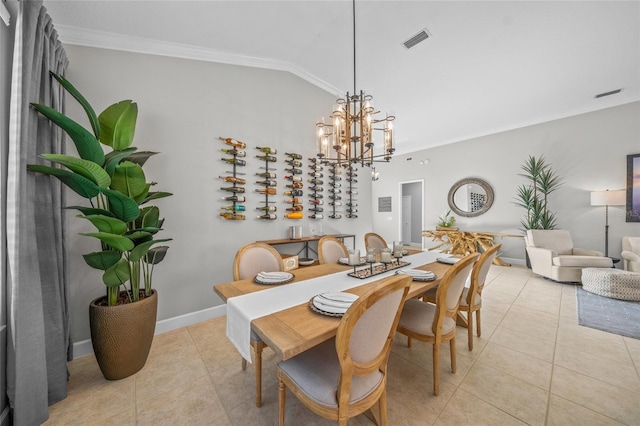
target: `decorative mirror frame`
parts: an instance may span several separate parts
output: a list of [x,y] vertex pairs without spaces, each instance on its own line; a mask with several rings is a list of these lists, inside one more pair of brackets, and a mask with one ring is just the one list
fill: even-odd
[[[484,180],[477,178],[465,178],[455,183],[448,192],[448,204],[452,211],[458,215],[464,217],[475,217],[484,214],[493,205],[494,194],[491,186]],[[484,189],[487,195],[487,200],[484,206],[480,209],[474,212],[463,211],[456,206],[454,199],[455,192],[466,184],[474,184],[478,185]]]

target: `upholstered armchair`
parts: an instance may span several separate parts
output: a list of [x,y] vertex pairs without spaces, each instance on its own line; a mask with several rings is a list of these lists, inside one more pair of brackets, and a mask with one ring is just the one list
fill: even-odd
[[559,282],[581,282],[582,269],[587,267],[594,268],[610,268],[614,265],[611,258],[603,256],[603,253],[593,250],[583,249],[574,247],[570,233],[565,230],[528,230],[526,236],[526,249],[530,259],[532,269],[534,273]]
[[632,237],[626,236],[622,238],[622,251],[621,255],[623,260],[623,269],[629,271],[636,272],[640,272],[640,237]]

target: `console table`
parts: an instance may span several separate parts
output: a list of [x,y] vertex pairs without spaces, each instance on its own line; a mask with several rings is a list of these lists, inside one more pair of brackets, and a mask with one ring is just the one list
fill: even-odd
[[257,242],[266,244],[274,246],[276,245],[293,244],[302,244],[302,246],[296,254],[297,255],[304,251],[305,253],[305,257],[308,258],[309,256],[309,251],[311,251],[317,255],[317,252],[313,248],[309,247],[309,242],[317,241],[321,239],[322,237],[327,236],[336,238],[344,242],[344,238],[352,238],[353,242],[353,247],[355,247],[355,234],[331,234],[327,235],[319,235],[297,238],[299,239],[288,239],[290,238],[257,241]]
[[[451,246],[442,252],[452,254],[465,256],[469,254],[478,252],[478,248],[485,250],[494,245],[494,237],[518,237],[522,239],[523,235],[485,232],[470,232],[460,231],[456,229],[439,229],[437,230],[426,230],[422,232],[422,237],[429,237],[436,241],[442,242],[429,250],[434,250],[446,245]],[[497,255],[493,261],[494,264],[502,266],[512,266],[504,261]]]

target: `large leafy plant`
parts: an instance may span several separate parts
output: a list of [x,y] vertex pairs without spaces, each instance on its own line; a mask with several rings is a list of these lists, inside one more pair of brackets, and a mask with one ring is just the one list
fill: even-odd
[[521,220],[521,224],[524,230],[533,229],[555,229],[557,220],[555,213],[549,210],[548,198],[551,193],[559,188],[562,183],[560,178],[546,161],[542,155],[538,158],[530,155],[527,160],[520,168],[525,172],[519,175],[526,178],[528,182],[518,187],[515,204],[526,209],[526,216]]
[[[79,195],[89,201],[89,206],[68,206],[82,213],[77,216],[88,220],[95,226],[96,232],[80,234],[100,240],[101,250],[82,256],[89,266],[103,271],[102,279],[107,289],[107,305],[117,305],[121,290],[126,294],[125,303],[139,300],[143,289],[145,296],[151,295],[153,267],[164,259],[168,246],[154,246],[171,239],[153,239],[163,226],[158,207],[147,205],[149,201],[173,195],[167,192],[150,191],[155,182],[147,182],[143,167],[148,158],[157,153],[145,151],[137,152],[137,148],[131,146],[134,137],[138,112],[137,104],[127,99],[107,107],[99,116],[80,92],[65,77],[51,73],[67,92],[73,96],[83,108],[91,125],[91,131],[54,109],[45,105],[32,103],[34,109],[67,133],[74,143],[79,157],[60,154],[42,154],[41,157],[62,167],[55,167],[39,164],[28,164],[28,170],[54,176]],[[102,145],[109,146],[112,150],[105,155]]]

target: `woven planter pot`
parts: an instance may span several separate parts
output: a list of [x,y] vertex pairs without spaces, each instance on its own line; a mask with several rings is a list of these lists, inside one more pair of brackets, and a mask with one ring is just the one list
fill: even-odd
[[153,290],[151,296],[137,302],[115,306],[98,306],[99,301],[105,297],[93,300],[90,305],[90,324],[92,344],[96,358],[102,373],[107,380],[117,380],[125,378],[137,372],[145,365],[151,346],[155,330],[157,310],[157,291]]

